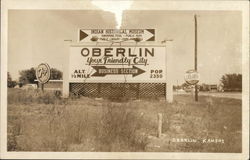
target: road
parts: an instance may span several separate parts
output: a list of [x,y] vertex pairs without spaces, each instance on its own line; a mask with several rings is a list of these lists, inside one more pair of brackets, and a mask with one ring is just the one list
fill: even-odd
[[[209,96],[216,97],[230,98],[237,99],[242,99],[242,93],[240,92],[199,92],[199,95]],[[186,94],[191,94],[190,92],[186,93],[188,92],[174,92],[175,95],[180,94],[180,95],[183,94],[188,95]]]

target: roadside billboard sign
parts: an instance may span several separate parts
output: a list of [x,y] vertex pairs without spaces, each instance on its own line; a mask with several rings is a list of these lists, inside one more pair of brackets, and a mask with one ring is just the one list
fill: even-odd
[[131,45],[113,46],[111,47],[107,45],[98,46],[92,45],[77,45],[70,47],[69,64],[69,82],[114,82],[120,83],[129,82],[143,82],[162,83],[166,83],[166,50],[165,45],[160,45],[154,46],[146,45],[148,46],[143,45],[139,46]]
[[95,41],[102,42],[133,42],[137,39],[138,40],[139,38],[140,42],[153,41],[155,41],[155,29],[79,29],[78,38],[79,42],[91,42]]

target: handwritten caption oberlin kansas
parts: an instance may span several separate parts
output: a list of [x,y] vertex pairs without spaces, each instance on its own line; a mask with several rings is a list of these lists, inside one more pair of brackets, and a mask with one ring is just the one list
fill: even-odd
[[178,143],[182,142],[189,143],[219,143],[224,144],[224,142],[225,144],[224,139],[218,138],[205,138],[201,139],[189,138],[184,138],[178,137],[180,138],[174,137],[176,138],[172,138],[171,141],[174,142]]

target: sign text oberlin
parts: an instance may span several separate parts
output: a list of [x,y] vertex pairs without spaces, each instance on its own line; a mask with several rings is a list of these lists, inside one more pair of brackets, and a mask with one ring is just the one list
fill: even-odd
[[82,46],[77,47],[72,47],[70,54],[70,71],[69,80],[73,82],[94,81],[99,81],[106,80],[110,82],[122,82],[126,79],[127,82],[139,82],[143,81],[154,82],[165,82],[166,78],[165,61],[165,46],[150,47],[146,46],[142,47],[130,46],[117,46],[113,47],[105,46],[94,47]]

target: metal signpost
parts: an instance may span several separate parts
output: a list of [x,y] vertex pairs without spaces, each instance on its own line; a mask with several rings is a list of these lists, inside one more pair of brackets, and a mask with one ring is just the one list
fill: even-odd
[[102,42],[134,42],[136,38],[137,39],[140,39],[140,42],[144,42],[155,41],[155,29],[80,29],[78,34],[78,38],[79,42],[91,42],[95,41]]
[[48,82],[50,78],[51,73],[49,65],[46,63],[42,63],[40,64],[39,64],[36,70],[36,77],[38,81],[41,85],[41,88],[43,92],[44,90],[44,84]]

